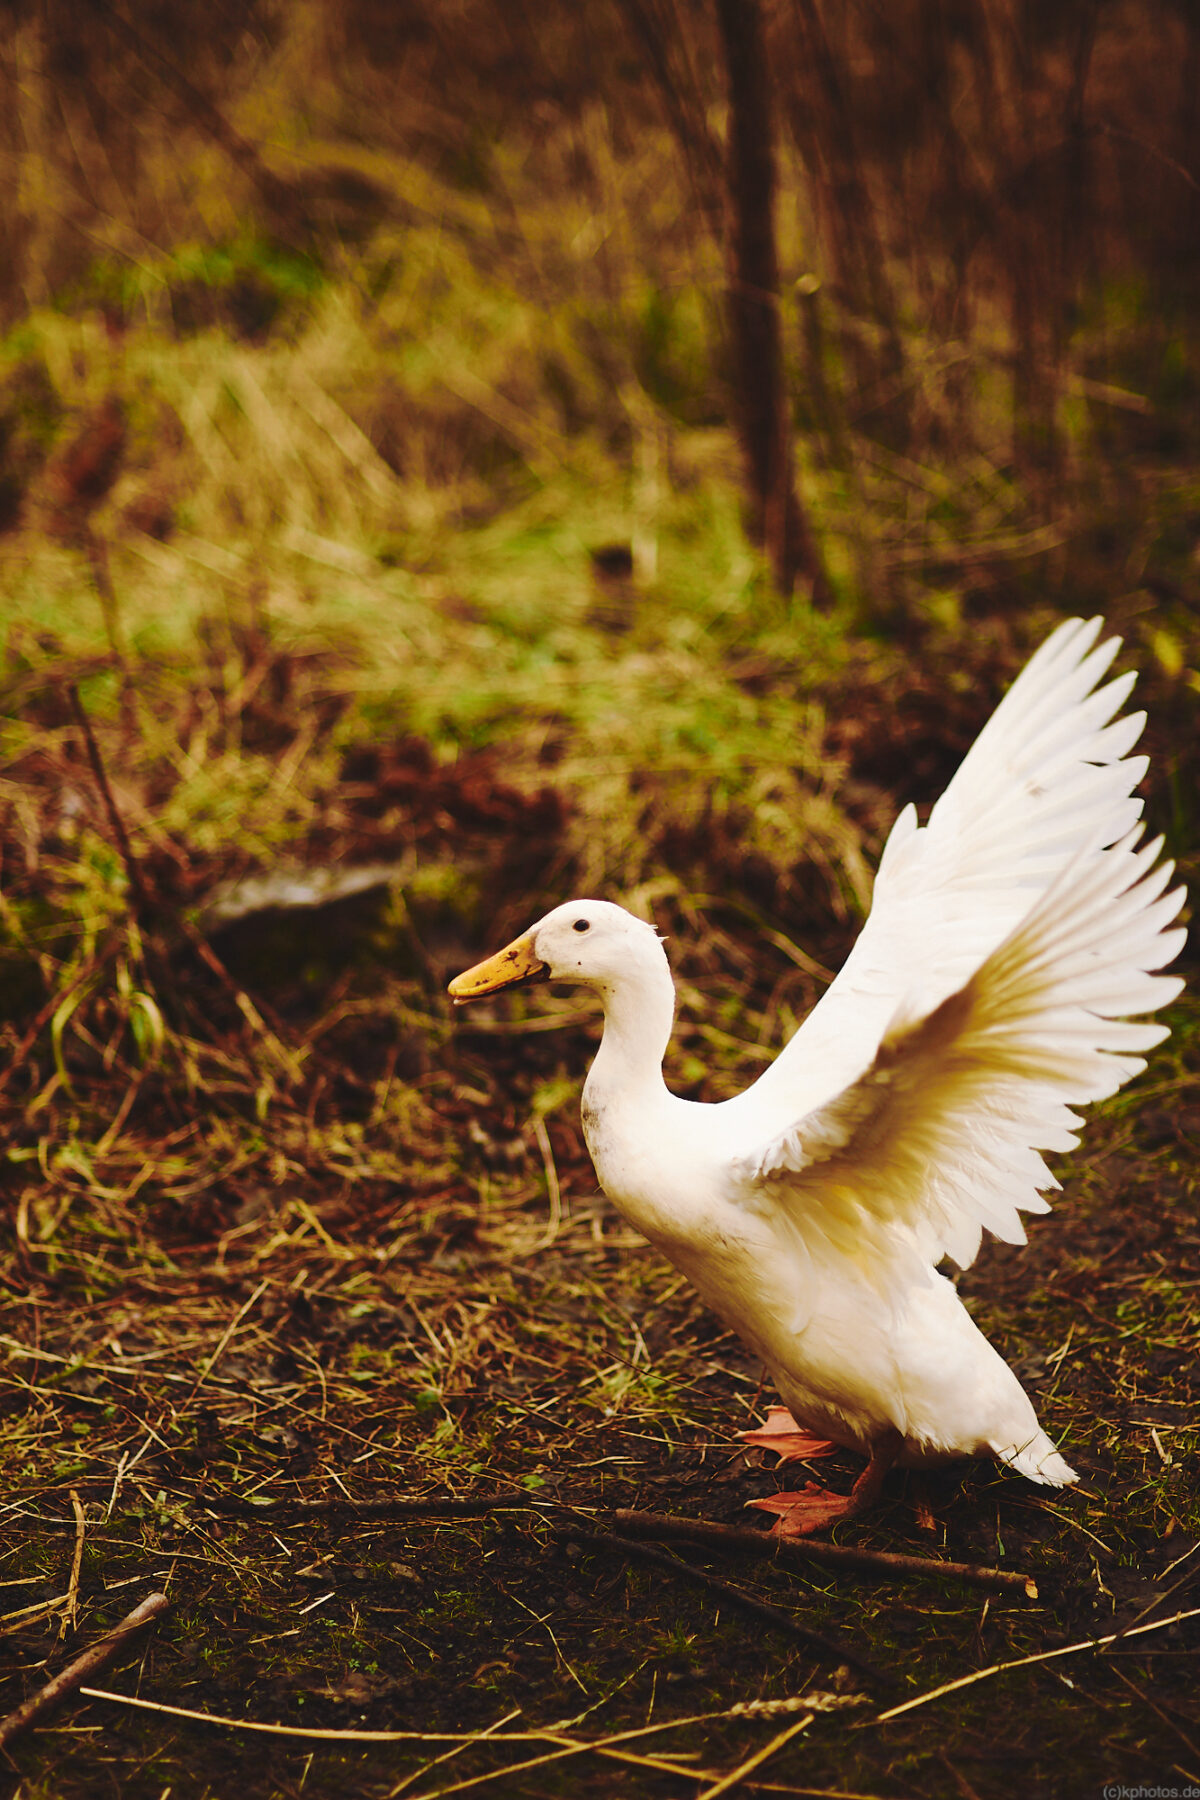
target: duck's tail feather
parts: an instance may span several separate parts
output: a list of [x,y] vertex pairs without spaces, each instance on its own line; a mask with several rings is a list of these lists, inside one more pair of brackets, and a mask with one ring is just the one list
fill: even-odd
[[1077,1474],[1055,1448],[1045,1432],[1039,1430],[1035,1437],[1020,1445],[995,1443],[991,1446],[999,1461],[1038,1484],[1060,1487],[1072,1484],[1078,1480]]

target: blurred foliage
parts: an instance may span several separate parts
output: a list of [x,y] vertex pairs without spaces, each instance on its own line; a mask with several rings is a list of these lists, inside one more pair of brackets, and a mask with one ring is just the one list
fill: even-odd
[[742,534],[724,326],[723,94],[714,21],[700,0],[635,0],[539,10],[536,30],[518,0],[189,7],[72,8],[17,6],[0,70],[0,134],[17,177],[0,202],[0,552],[11,607],[2,725],[10,927],[56,945],[50,990],[85,962],[126,902],[120,866],[100,880],[88,829],[115,855],[56,687],[77,679],[111,765],[137,855],[174,854],[182,900],[280,857],[379,852],[379,831],[342,794],[370,742],[381,748],[367,783],[408,781],[396,815],[420,838],[424,788],[460,800],[463,782],[560,796],[553,857],[512,888],[461,865],[438,889],[472,932],[482,891],[515,914],[540,900],[539,879],[646,896],[725,887],[792,939],[860,914],[897,785],[930,799],[998,691],[1056,611],[1105,610],[1153,674],[1154,813],[1183,855],[1194,846],[1199,512],[1196,444],[1196,22],[1170,5],[959,8],[799,5],[767,10],[778,129],[781,305],[801,478],[837,600],[829,617],[773,599]]
[[[710,8],[699,0],[610,0],[582,11],[555,0],[532,21],[517,0],[252,4],[240,9],[72,6],[13,7],[9,51],[0,61],[0,134],[15,174],[0,211],[0,312],[11,324],[1,411],[8,523],[35,476],[45,373],[63,431],[106,383],[161,400],[154,460],[177,461],[181,440],[213,474],[240,412],[256,452],[272,461],[313,459],[351,431],[442,520],[497,510],[570,462],[624,466],[651,514],[678,435],[721,427],[729,414],[720,294],[725,249],[720,59]],[[1077,1],[950,10],[926,0],[879,9],[804,2],[767,10],[780,133],[779,241],[789,385],[807,453],[806,489],[826,535],[843,525],[832,489],[844,488],[856,541],[902,500],[911,525],[901,563],[857,547],[849,572],[877,615],[912,610],[940,533],[986,540],[961,577],[993,601],[1008,597],[1002,565],[1046,556],[1101,512],[1113,523],[1129,584],[1145,573],[1137,523],[1165,468],[1193,461],[1197,447],[1197,280],[1200,273],[1200,25],[1186,8]],[[22,327],[49,307],[102,322],[109,354],[74,345],[54,358]],[[226,494],[210,528],[274,531],[285,508]],[[302,370],[352,423],[340,425],[295,394]],[[147,340],[169,353],[147,367]]]

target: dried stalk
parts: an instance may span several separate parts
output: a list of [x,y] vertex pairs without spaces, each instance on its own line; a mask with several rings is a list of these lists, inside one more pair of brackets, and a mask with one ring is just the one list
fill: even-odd
[[947,1695],[1014,1669],[1033,1666],[1092,1649],[1102,1649],[1124,1639],[1145,1635],[1200,1616],[1200,1607],[1176,1613],[1169,1618],[1099,1637],[1082,1640],[1046,1651],[992,1665],[952,1680],[881,1713],[874,1723],[883,1723],[910,1712]]
[[251,1521],[256,1520],[274,1527],[288,1522],[320,1518],[352,1519],[359,1518],[410,1519],[447,1519],[482,1517],[498,1511],[514,1510],[524,1512],[545,1509],[547,1502],[533,1500],[520,1489],[512,1494],[475,1499],[430,1498],[426,1499],[383,1499],[358,1502],[344,1499],[300,1500],[285,1499],[258,1504],[229,1495],[188,1496],[201,1501],[207,1509]]
[[78,1493],[73,1487],[69,1495],[75,1519],[76,1533],[72,1564],[68,1586],[68,1595],[61,1621],[59,1636],[64,1636],[69,1624],[73,1630],[78,1624],[78,1598],[86,1524],[86,1515]]
[[760,1767],[794,1738],[808,1729],[816,1715],[810,1712],[786,1727],[765,1745],[712,1785],[704,1789],[697,1800],[715,1800],[742,1783],[745,1777]]
[[67,689],[68,700],[83,737],[86,754],[120,854],[125,866],[131,891],[134,895],[139,918],[148,922],[152,912],[152,900],[144,881],[141,869],[112,790],[94,733],[75,684],[71,682]]
[[120,855],[125,866],[138,917],[148,924],[155,911],[168,916],[197,956],[230,995],[242,1015],[289,1081],[300,1082],[301,1063],[235,979],[197,928],[176,909],[149,890],[116,801],[94,732],[75,685],[70,683],[66,693],[83,737],[87,756]]

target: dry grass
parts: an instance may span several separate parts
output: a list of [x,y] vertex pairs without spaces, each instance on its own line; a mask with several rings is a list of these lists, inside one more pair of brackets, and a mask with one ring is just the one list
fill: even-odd
[[[14,1705],[158,1584],[172,1611],[93,1689],[12,1745],[0,1775],[10,1800],[364,1796],[789,1793],[986,1800],[1200,1779],[1196,1696],[1197,1006],[1188,1000],[1145,1083],[1094,1121],[1060,1204],[1022,1252],[992,1249],[963,1285],[1085,1479],[1055,1499],[981,1465],[890,1489],[850,1538],[863,1549],[1030,1573],[1039,1589],[986,1592],[932,1568],[927,1578],[619,1543],[620,1508],[735,1522],[777,1479],[734,1435],[761,1405],[760,1372],[596,1194],[574,1101],[597,1024],[570,999],[518,996],[451,1026],[444,979],[574,890],[621,897],[668,931],[683,1003],[670,1074],[689,1095],[718,1098],[754,1076],[836,968],[864,908],[873,858],[900,801],[934,799],[1007,679],[1056,615],[1104,610],[1145,679],[1154,822],[1196,877],[1194,365],[1182,259],[1195,184],[1145,191],[1192,114],[1163,105],[1157,44],[1186,38],[1173,12],[1131,44],[1119,9],[1074,45],[1040,37],[1023,87],[1001,7],[955,42],[912,7],[908,62],[876,43],[884,11],[779,10],[781,105],[806,92],[780,153],[782,306],[802,484],[837,595],[829,618],[773,600],[743,539],[722,371],[719,234],[692,192],[715,98],[671,7],[570,12],[534,39],[520,7],[459,8],[455,35],[363,40],[361,15],[304,4],[273,29],[196,14],[192,76],[219,116],[196,111],[158,29],[137,7],[69,24],[70,57],[51,71],[57,19],[26,21],[5,67],[18,193],[0,358],[0,575],[9,605],[0,704],[0,1205],[11,1228],[0,1264],[0,1710]],[[1056,154],[1063,88],[1073,81],[1098,230],[1074,230]],[[668,50],[665,111],[642,64],[608,66],[586,37]],[[994,64],[1006,125],[974,134],[970,94]],[[315,210],[289,238],[270,181]],[[1094,105],[1126,136],[1086,137]],[[847,33],[820,61],[819,25]]]
[[[1038,1605],[933,1581],[915,1589],[841,1571],[726,1568],[725,1579],[854,1646],[897,1683],[883,1706],[860,1678],[604,1543],[622,1503],[738,1520],[744,1500],[774,1479],[747,1467],[730,1434],[756,1400],[757,1373],[592,1193],[572,1116],[547,1115],[560,1218],[547,1221],[549,1167],[530,1128],[495,1138],[506,1104],[476,1091],[484,1044],[447,1049],[442,1071],[423,1084],[427,1155],[457,1155],[460,1167],[421,1193],[392,1156],[386,1109],[364,1135],[273,1102],[258,1151],[216,1157],[211,1136],[176,1151],[211,1179],[117,1193],[111,1167],[87,1194],[62,1163],[32,1183],[5,1300],[4,1455],[13,1476],[1,1521],[18,1689],[60,1656],[60,1622],[77,1605],[79,1642],[155,1581],[173,1596],[172,1620],[105,1691],[139,1695],[156,1709],[136,1716],[97,1699],[14,1750],[26,1794],[83,1791],[114,1778],[124,1791],[218,1791],[247,1754],[231,1722],[217,1744],[186,1712],[288,1726],[263,1765],[264,1794],[306,1778],[312,1792],[465,1791],[458,1782],[506,1791],[586,1754],[597,1791],[633,1755],[649,1791],[697,1793],[773,1746],[778,1791],[953,1792],[946,1757],[980,1795],[1003,1791],[1011,1766],[986,1746],[990,1701],[969,1688],[865,1733],[850,1726],[991,1664],[1023,1663],[997,1679],[1023,1712],[1009,1746],[1028,1784],[1070,1754],[1084,1771],[1149,1770],[1161,1752],[1164,1707],[1172,1740],[1189,1738],[1187,1604],[1196,1577],[1194,1484],[1195,1236],[1187,1166],[1131,1137],[1127,1120],[1100,1126],[1081,1180],[1027,1257],[987,1261],[972,1284],[1086,1476],[1082,1493],[1052,1500],[981,1468],[933,1484],[934,1534],[922,1530],[903,1485],[865,1529],[865,1543],[1032,1569],[1043,1591]],[[1069,1690],[1038,1664],[1060,1644],[1159,1624],[1161,1637],[1125,1637],[1103,1658],[1078,1647]],[[806,1741],[802,1764],[788,1759],[784,1733],[743,1703],[788,1701]],[[1189,1092],[1194,1074],[1161,1070],[1143,1119]],[[1117,1167],[1138,1179],[1114,1226],[1110,1184]],[[143,1140],[142,1154],[166,1165],[168,1147]],[[82,1511],[82,1579],[71,1593]],[[408,1120],[404,1156],[422,1147]],[[529,1091],[519,1062],[506,1079]]]
[[[573,1100],[595,1027],[572,1000],[520,995],[451,1027],[439,993],[446,973],[594,873],[599,842],[671,932],[685,1001],[673,1069],[686,1091],[717,1096],[750,1078],[819,990],[851,927],[863,851],[886,812],[883,764],[903,746],[917,784],[937,785],[980,701],[912,674],[871,726],[868,667],[847,656],[827,705],[841,737],[799,693],[812,766],[844,771],[857,829],[810,772],[774,777],[748,754],[759,724],[776,758],[788,724],[768,624],[723,685],[703,659],[655,672],[631,643],[575,689],[576,717],[606,719],[605,682],[656,681],[655,735],[701,674],[687,754],[590,788],[582,760],[539,761],[539,719],[502,761],[485,749],[446,756],[379,737],[364,762],[358,669],[253,635],[212,636],[210,673],[190,684],[149,661],[134,673],[136,731],[102,700],[112,661],[37,651],[10,694],[5,833],[11,1059],[2,1074],[12,1241],[3,1281],[0,1556],[12,1704],[147,1589],[166,1586],[172,1615],[103,1686],[160,1710],[86,1696],[11,1750],[20,1794],[290,1792],[572,1792],[582,1757],[595,1791],[716,1792],[993,1793],[1031,1787],[1194,1769],[1189,1617],[1200,1523],[1195,1508],[1195,1009],[1186,1006],[1147,1086],[1094,1125],[1064,1202],[1023,1253],[992,1251],[969,1280],[978,1308],[1086,1474],[1082,1492],[1052,1500],[982,1466],[893,1491],[854,1539],[867,1547],[1029,1571],[1041,1597],[981,1594],[944,1577],[901,1587],[884,1573],[752,1564],[688,1547],[683,1556],[739,1591],[721,1594],[614,1541],[621,1506],[741,1523],[743,1502],[776,1482],[733,1437],[761,1401],[759,1371],[596,1195]],[[392,888],[200,933],[214,885],[326,859],[389,863]],[[748,1620],[749,1601],[767,1602],[893,1680],[890,1692],[779,1626]],[[187,1713],[342,1735],[252,1740]],[[62,694],[65,673],[84,683],[100,772]],[[1058,1648],[1155,1625],[1061,1667]],[[996,1693],[1017,1710],[1009,1742],[995,1742]],[[689,811],[707,757],[726,780]],[[879,1717],[948,1683],[944,1697]],[[796,808],[810,827],[798,869]],[[965,1674],[1015,1664],[967,1688]]]

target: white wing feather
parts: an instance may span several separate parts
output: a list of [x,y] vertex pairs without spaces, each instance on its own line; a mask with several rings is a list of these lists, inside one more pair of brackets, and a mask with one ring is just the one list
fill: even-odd
[[1041,646],[990,719],[922,829],[911,805],[898,818],[881,855],[871,914],[841,973],[780,1055],[752,1087],[726,1105],[751,1140],[766,1141],[841,1092],[870,1066],[902,1003],[909,1018],[927,1015],[965,985],[1081,851],[1116,844],[1141,815],[1141,800],[1130,796],[1148,762],[1128,754],[1144,725],[1144,713],[1115,718],[1130,693],[1132,674],[1097,688],[1120,645],[1114,638],[1093,649],[1102,621],[1066,621]]
[[1018,1210],[1046,1211],[1037,1189],[1057,1186],[1038,1152],[1074,1147],[1079,1120],[1072,1108],[1108,1096],[1145,1066],[1141,1054],[1167,1034],[1159,1024],[1121,1022],[1122,1014],[1151,1012],[1178,994],[1182,981],[1154,974],[1178,954],[1186,933],[1168,928],[1184,902],[1182,888],[1163,895],[1174,865],[1157,862],[1161,839],[1137,849],[1140,825],[1111,847],[1086,849],[1073,859],[962,987],[927,1010],[907,1000],[895,1013],[867,1069],[845,1089],[739,1162],[738,1171],[765,1198],[784,1206],[797,1223],[870,1259],[893,1225],[933,1261],[948,1253],[963,1267],[974,1259],[984,1226],[1007,1241],[1024,1241]]

